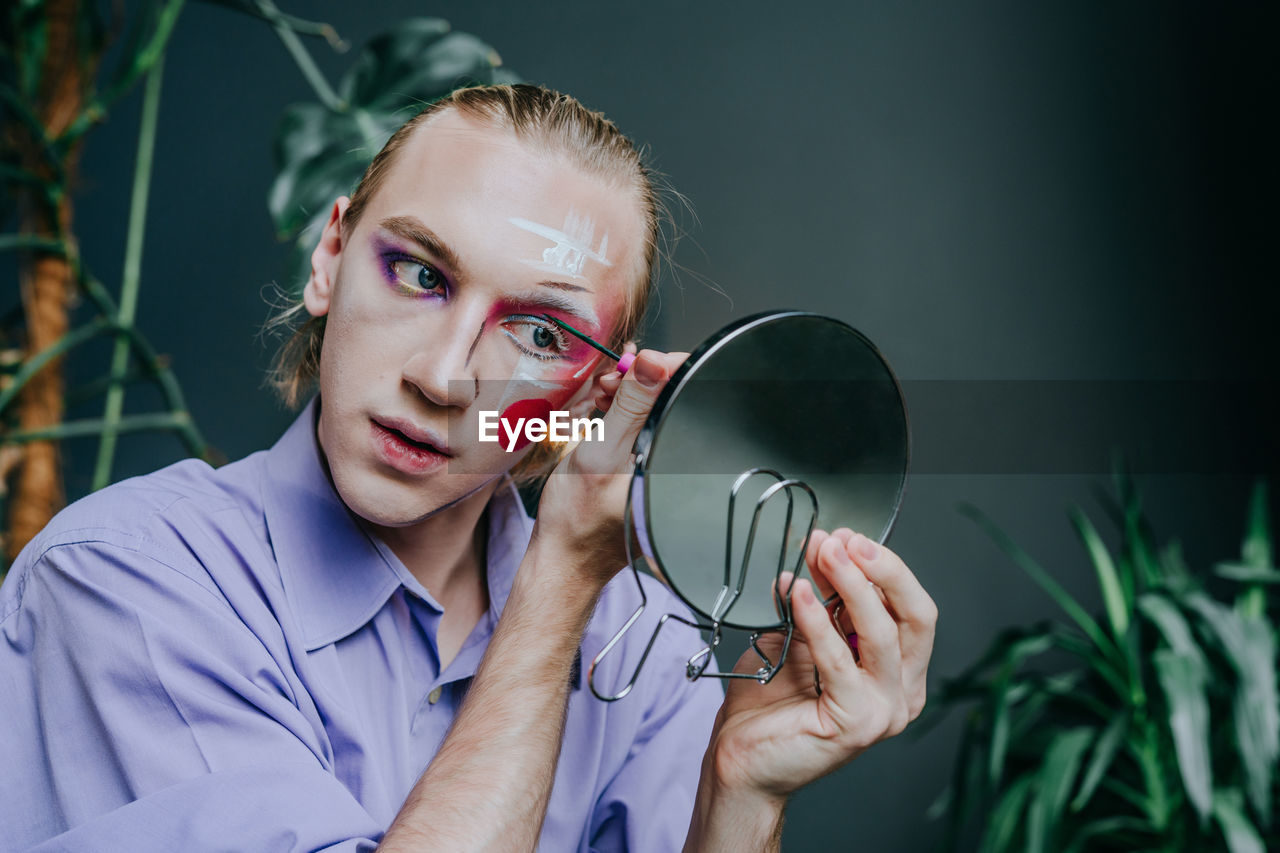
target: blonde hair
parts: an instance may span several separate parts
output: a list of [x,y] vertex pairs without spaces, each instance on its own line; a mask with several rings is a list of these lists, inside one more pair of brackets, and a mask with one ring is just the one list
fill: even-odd
[[[656,279],[660,223],[665,214],[653,174],[632,142],[602,113],[590,110],[572,97],[537,85],[519,84],[462,88],[428,105],[395,132],[371,162],[356,187],[340,224],[343,233],[350,235],[389,173],[398,155],[418,128],[450,108],[490,125],[512,131],[520,140],[552,156],[562,157],[587,174],[633,191],[645,219],[646,235],[643,255],[617,324],[607,344],[614,350],[637,335]],[[295,329],[278,351],[268,379],[286,405],[294,409],[304,400],[318,378],[325,317],[309,317]],[[510,473],[518,484],[529,484],[547,475],[565,451],[565,445],[540,441]],[[306,312],[301,302],[290,305],[267,322],[270,329],[291,328]]]

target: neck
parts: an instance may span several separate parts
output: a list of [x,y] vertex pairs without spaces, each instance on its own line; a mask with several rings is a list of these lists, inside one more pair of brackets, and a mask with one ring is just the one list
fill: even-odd
[[480,593],[486,597],[487,588],[484,582],[485,549],[487,538],[487,525],[481,521],[490,499],[503,480],[499,477],[465,498],[419,522],[402,527],[387,527],[371,525],[376,533],[401,561],[412,575],[443,605],[459,593],[473,590],[479,580]]

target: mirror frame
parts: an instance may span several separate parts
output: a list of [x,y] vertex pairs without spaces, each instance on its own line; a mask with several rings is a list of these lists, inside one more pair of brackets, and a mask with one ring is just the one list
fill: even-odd
[[[856,336],[879,360],[893,384],[902,408],[905,437],[901,479],[894,504],[883,528],[877,535],[877,541],[883,543],[889,536],[896,522],[906,493],[911,455],[912,434],[909,413],[901,384],[888,361],[869,338],[847,323],[818,313],[796,310],[784,310],[757,313],[737,320],[718,331],[696,348],[672,375],[659,395],[634,444],[635,465],[629,490],[630,512],[633,527],[642,552],[653,564],[660,579],[697,616],[710,622],[712,617],[688,599],[667,572],[648,528],[649,510],[649,492],[646,479],[652,447],[672,407],[700,367],[735,339],[755,329],[797,317],[811,317],[838,324]],[[778,622],[767,625],[746,625],[727,620],[720,622],[724,627],[753,632],[784,630],[787,626],[787,620],[780,617]]]

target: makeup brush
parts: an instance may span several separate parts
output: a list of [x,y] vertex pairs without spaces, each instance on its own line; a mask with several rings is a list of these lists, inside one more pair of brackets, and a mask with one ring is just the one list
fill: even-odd
[[620,375],[625,375],[636,358],[636,354],[632,353],[618,354],[599,343],[589,336],[563,321],[548,314],[539,315],[568,332],[606,356],[617,362],[617,368]]

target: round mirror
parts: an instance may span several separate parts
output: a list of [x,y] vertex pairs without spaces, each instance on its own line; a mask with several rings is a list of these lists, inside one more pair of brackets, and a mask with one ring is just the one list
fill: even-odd
[[882,542],[889,533],[901,502],[909,455],[909,427],[901,390],[888,364],[868,339],[843,322],[806,312],[781,312],[747,317],[718,332],[691,354],[665,387],[636,443],[637,467],[632,483],[631,510],[638,541],[656,573],[701,617],[734,628],[756,631],[784,627],[773,600],[773,582],[781,562],[794,567],[813,514],[813,504],[803,491],[776,487],[781,479],[801,481],[812,490],[820,509],[814,527],[830,530],[844,525]]

